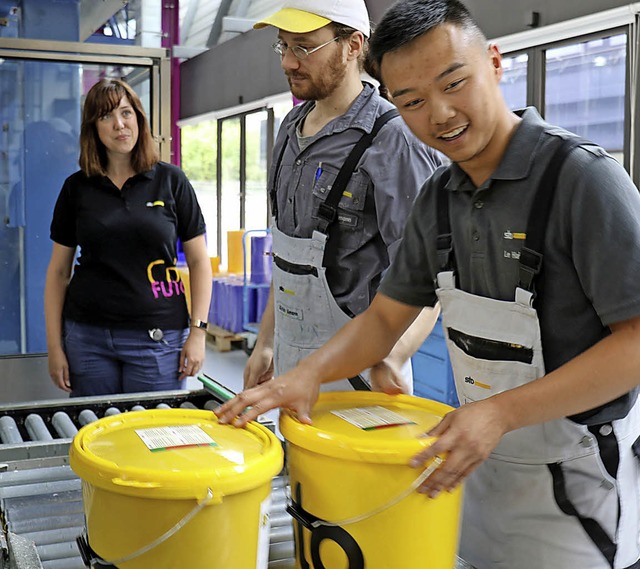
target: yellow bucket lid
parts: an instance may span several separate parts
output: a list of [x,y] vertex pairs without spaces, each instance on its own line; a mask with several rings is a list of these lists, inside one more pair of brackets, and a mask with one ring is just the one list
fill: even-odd
[[326,456],[370,463],[393,464],[406,464],[411,457],[433,442],[432,438],[420,436],[435,426],[453,408],[445,404],[417,397],[405,395],[388,395],[376,392],[355,391],[351,392],[322,392],[311,412],[312,425],[305,425],[297,421],[292,415],[282,412],[280,419],[280,431],[288,442],[297,446]]
[[129,412],[100,419],[83,427],[74,438],[70,450],[70,464],[75,473],[83,480],[95,486],[121,494],[147,498],[172,499],[203,499],[211,489],[215,498],[251,490],[269,481],[281,471],[283,464],[283,448],[277,437],[262,425],[251,423],[242,429],[219,424],[213,412],[204,410],[168,409]]

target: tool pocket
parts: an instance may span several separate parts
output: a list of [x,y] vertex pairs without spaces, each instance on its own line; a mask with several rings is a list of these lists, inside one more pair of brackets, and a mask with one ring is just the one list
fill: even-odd
[[[360,247],[365,236],[363,232],[364,212],[367,190],[369,183],[368,177],[361,172],[353,172],[338,204],[338,210],[335,224],[341,230],[332,235],[332,239],[338,239],[336,246],[341,249],[348,249],[353,250]],[[313,188],[313,211],[312,215],[314,220],[318,219],[318,210],[321,204],[325,202],[338,174],[338,169],[323,164],[321,173],[315,181]]]
[[[273,259],[278,259],[274,264],[274,299],[275,325],[279,341],[300,348],[318,348],[335,333],[332,316],[328,305],[324,288],[315,268],[290,263],[278,258]],[[286,265],[285,269],[280,267]]]
[[485,360],[498,361],[510,361],[531,364],[533,360],[533,349],[522,345],[485,338],[470,335],[450,327],[447,331],[450,339],[458,348],[471,357]]

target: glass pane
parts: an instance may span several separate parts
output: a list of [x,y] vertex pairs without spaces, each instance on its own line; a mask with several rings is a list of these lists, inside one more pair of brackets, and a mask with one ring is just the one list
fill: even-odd
[[227,232],[241,230],[240,223],[240,137],[241,131],[239,118],[225,119],[222,124],[222,182],[220,219],[222,240],[221,247],[221,266],[228,267],[227,252]]
[[24,125],[24,91],[19,88],[23,75],[23,66],[15,61],[6,60],[0,67],[0,115],[2,123],[0,177],[0,355],[17,354],[23,351],[21,296],[23,273],[23,249],[25,218],[25,199],[21,181],[25,156],[22,153]]
[[546,97],[545,116],[547,120],[602,145],[608,151],[621,161],[623,157],[624,137],[627,34],[618,35],[560,47],[548,50],[546,54]]
[[210,256],[217,256],[217,226],[218,218],[216,193],[216,166],[217,146],[216,121],[204,121],[196,125],[183,127],[181,131],[181,165],[194,188],[205,219],[207,230],[207,248]]
[[521,54],[512,56],[505,56],[502,61],[504,71],[501,86],[505,99],[508,105],[512,110],[525,108],[527,101],[527,78],[528,54]]
[[54,205],[65,178],[78,169],[80,115],[83,98],[88,89],[102,76],[124,77],[140,95],[148,113],[150,88],[149,71],[141,68],[5,59],[0,63],[0,85],[2,133],[0,139],[0,287],[0,355],[46,352],[43,297],[45,277],[52,247],[49,231]]
[[293,107],[293,98],[290,101],[278,103],[273,106],[274,114],[274,138],[277,134],[282,121],[286,115]]
[[262,111],[246,115],[246,190],[245,213],[245,229],[249,230],[266,228],[268,226],[267,211],[267,111]]

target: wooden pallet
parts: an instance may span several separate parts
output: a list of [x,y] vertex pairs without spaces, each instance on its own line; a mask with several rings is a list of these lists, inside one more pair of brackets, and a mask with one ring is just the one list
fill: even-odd
[[241,348],[243,343],[246,341],[244,337],[212,324],[208,324],[207,331],[212,340],[216,350],[222,352],[230,351],[233,345],[241,343],[237,347]]

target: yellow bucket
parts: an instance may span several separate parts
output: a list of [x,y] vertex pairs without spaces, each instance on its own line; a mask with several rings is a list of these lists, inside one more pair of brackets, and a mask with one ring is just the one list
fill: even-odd
[[82,428],[73,440],[70,452],[70,465],[82,480],[83,497],[89,545],[101,559],[121,569],[174,569],[180,567],[192,569],[210,569],[214,567],[240,569],[267,569],[269,548],[269,514],[272,478],[282,470],[283,452],[281,443],[267,428],[253,422],[244,429],[220,425],[211,411],[171,409],[133,412],[103,418]]
[[424,471],[407,466],[410,458],[432,442],[419,436],[434,426],[452,408],[445,404],[406,395],[392,396],[371,392],[322,392],[311,414],[313,425],[304,425],[285,413],[281,414],[280,429],[287,442],[287,461],[291,490],[290,510],[295,520],[296,559],[298,569],[452,569],[456,563],[462,496],[460,488],[432,499],[415,491]]

